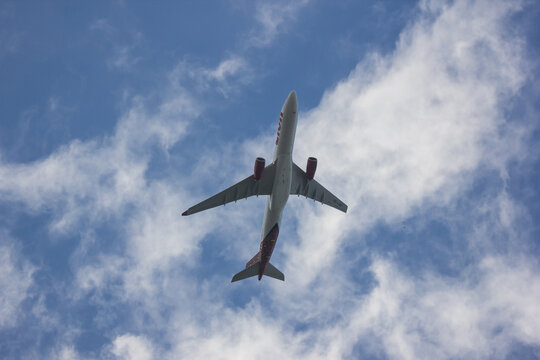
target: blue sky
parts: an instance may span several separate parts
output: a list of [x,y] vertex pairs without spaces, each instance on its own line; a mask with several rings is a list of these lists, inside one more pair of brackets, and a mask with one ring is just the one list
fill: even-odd
[[[308,1],[272,2],[231,0],[218,2],[172,2],[159,5],[118,1],[97,4],[66,1],[53,4],[4,1],[0,6],[0,272],[0,355],[5,358],[96,359],[245,359],[257,355],[264,359],[295,359],[540,358],[540,253],[539,138],[540,90],[538,61],[540,38],[537,25],[540,6],[533,1],[464,1],[338,2]],[[347,214],[292,196],[287,205],[272,262],[287,275],[284,283],[267,278],[231,284],[230,279],[257,252],[265,200],[257,197],[188,217],[179,216],[183,210],[250,174],[257,155],[271,160],[280,107],[292,88],[298,93],[299,116],[294,159],[302,167],[309,155],[320,159],[316,178],[350,206]]]

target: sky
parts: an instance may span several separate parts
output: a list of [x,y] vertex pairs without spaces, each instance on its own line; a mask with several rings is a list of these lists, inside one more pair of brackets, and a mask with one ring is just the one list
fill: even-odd
[[[15,359],[471,359],[540,359],[540,132],[539,3],[531,0],[301,1],[110,2],[27,2],[6,0],[0,3],[0,358]],[[302,198],[291,197],[286,206],[272,263],[285,273],[286,281],[253,278],[231,284],[230,280],[258,250],[265,198],[252,198],[187,217],[179,215],[189,207],[250,175],[257,156],[271,160],[281,106],[292,89],[298,94],[299,112],[293,161],[304,168],[308,156],[318,157],[317,180],[350,206],[346,214]]]

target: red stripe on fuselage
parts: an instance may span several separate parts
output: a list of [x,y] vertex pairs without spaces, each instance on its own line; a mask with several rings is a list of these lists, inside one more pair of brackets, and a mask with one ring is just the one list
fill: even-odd
[[279,227],[277,223],[274,226],[266,236],[261,242],[260,247],[260,259],[261,263],[259,271],[258,280],[261,280],[263,274],[272,254],[279,232]]

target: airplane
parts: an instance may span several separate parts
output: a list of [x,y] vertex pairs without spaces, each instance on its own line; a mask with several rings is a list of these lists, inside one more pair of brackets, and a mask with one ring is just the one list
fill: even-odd
[[191,207],[181,214],[185,216],[252,196],[267,195],[267,200],[262,229],[259,251],[246,265],[245,269],[234,275],[231,282],[242,280],[257,275],[259,282],[263,275],[284,281],[284,274],[269,262],[278,237],[283,210],[290,195],[302,195],[306,197],[335,208],[345,213],[347,212],[347,205],[316,181],[314,177],[317,166],[317,159],[313,157],[308,158],[305,172],[291,160],[297,124],[297,99],[295,91],[291,91],[284,103],[280,114],[274,153],[273,162],[265,167],[265,159],[261,157],[256,158],[254,166],[254,173],[243,180],[221,192]]

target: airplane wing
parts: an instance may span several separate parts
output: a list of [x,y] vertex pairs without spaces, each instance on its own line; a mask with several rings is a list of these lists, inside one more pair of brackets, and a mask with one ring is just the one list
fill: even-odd
[[255,180],[253,175],[251,175],[236,184],[217,194],[191,207],[181,215],[186,216],[235,201],[256,195],[270,195],[272,191],[275,172],[275,165],[273,162],[264,169],[261,179],[258,181]]
[[300,167],[293,163],[292,170],[291,189],[290,194],[297,195],[301,195],[320,202],[323,204],[328,205],[346,213],[348,208],[349,207],[314,179],[310,180],[307,179],[306,174]]

